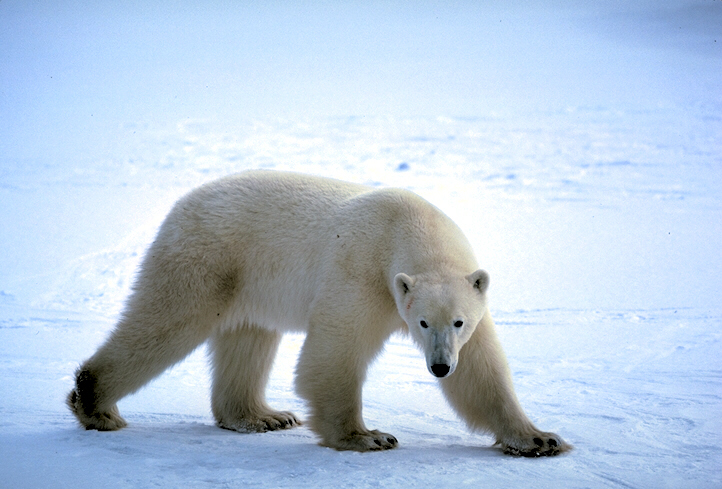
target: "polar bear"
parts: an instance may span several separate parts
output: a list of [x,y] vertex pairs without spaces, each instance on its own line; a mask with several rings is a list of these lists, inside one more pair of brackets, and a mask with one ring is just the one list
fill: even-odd
[[438,378],[445,397],[471,428],[493,433],[505,453],[528,456],[555,455],[570,448],[557,434],[539,431],[525,414],[514,393],[510,372],[487,308],[488,274],[479,269],[468,241],[457,226],[437,208],[411,192],[397,189],[375,189],[325,178],[270,171],[251,171],[223,178],[197,188],[174,205],[149,249],[117,326],[99,350],[78,369],[67,403],[85,429],[114,430],[127,426],[117,409],[116,401],[137,390],[209,339],[212,365],[212,412],[219,427],[242,432],[260,432],[294,427],[301,423],[293,413],[273,410],[265,401],[265,386],[283,332],[301,331],[307,334],[296,369],[296,391],[310,403],[310,427],[320,436],[320,444],[337,449],[363,451],[391,449],[399,443],[393,435],[366,428],[362,416],[362,388],[367,368],[393,331],[407,332],[424,352],[429,373]]

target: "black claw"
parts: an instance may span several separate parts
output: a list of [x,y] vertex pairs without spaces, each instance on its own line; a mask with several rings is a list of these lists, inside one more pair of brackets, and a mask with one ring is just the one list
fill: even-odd
[[543,440],[537,437],[538,438],[534,438],[533,440],[536,445],[542,447],[544,443]]

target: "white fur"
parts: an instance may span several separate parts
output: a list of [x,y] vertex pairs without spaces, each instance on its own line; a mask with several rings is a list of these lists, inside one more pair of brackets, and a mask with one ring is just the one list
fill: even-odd
[[210,338],[213,366],[212,410],[219,426],[239,431],[263,431],[291,427],[300,423],[292,413],[273,411],[265,402],[264,390],[282,332],[303,330],[307,335],[297,367],[296,389],[311,405],[310,425],[325,446],[362,451],[396,447],[398,441],[389,434],[367,429],[361,417],[361,393],[367,367],[393,331],[407,331],[424,352],[430,373],[438,377],[447,399],[472,428],[491,431],[507,453],[526,455],[556,454],[569,448],[559,436],[537,430],[518,405],[505,357],[498,342],[486,302],[489,275],[478,267],[470,246],[458,227],[436,208],[411,192],[395,189],[378,190],[333,180],[290,173],[254,171],[224,178],[198,188],[179,201],[167,217],[145,258],[138,278],[119,323],[105,344],[78,371],[75,389],[69,395],[68,404],[86,429],[114,430],[125,426],[115,402],[135,391]]

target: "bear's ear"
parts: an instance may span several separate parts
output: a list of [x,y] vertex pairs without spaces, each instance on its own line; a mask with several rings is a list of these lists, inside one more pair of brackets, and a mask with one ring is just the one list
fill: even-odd
[[407,275],[403,273],[400,273],[395,276],[394,280],[394,284],[397,294],[402,297],[411,291],[416,281],[416,279]]
[[490,279],[488,273],[484,270],[480,269],[465,277],[472,285],[476,289],[481,293],[485,293],[488,288]]

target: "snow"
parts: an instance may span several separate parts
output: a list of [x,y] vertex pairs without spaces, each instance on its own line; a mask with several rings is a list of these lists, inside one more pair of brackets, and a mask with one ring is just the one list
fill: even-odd
[[[710,0],[666,2],[504,2],[283,2],[255,3],[129,2],[125,5],[0,1],[0,378],[0,487],[398,487],[517,486],[528,483],[541,487],[722,487],[722,307],[719,297],[722,264],[722,2]],[[445,402],[419,353],[406,338],[395,335],[371,370],[363,393],[366,424],[396,435],[399,449],[369,454],[338,452],[318,446],[309,428],[246,436],[215,428],[210,411],[208,366],[204,346],[119,406],[130,427],[113,434],[81,431],[63,404],[78,363],[92,354],[113,327],[141,257],[172,203],[191,188],[225,174],[251,168],[295,170],[380,186],[401,186],[415,191],[443,209],[464,229],[491,278],[491,304],[523,407],[540,427],[560,433],[576,450],[562,457],[528,460],[503,456],[488,435],[470,433]],[[307,408],[293,390],[293,369],[303,336],[285,337],[267,393],[271,405],[307,416]]]

